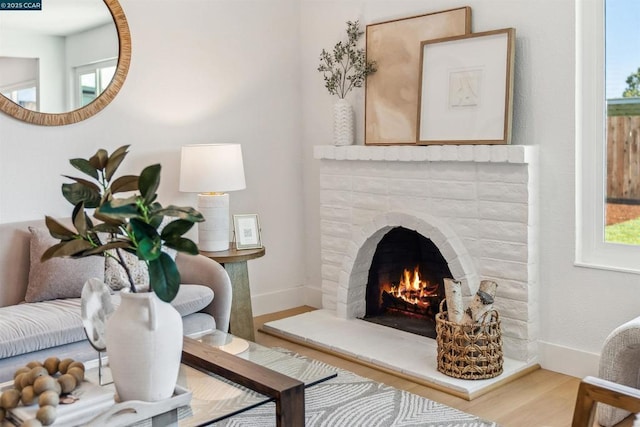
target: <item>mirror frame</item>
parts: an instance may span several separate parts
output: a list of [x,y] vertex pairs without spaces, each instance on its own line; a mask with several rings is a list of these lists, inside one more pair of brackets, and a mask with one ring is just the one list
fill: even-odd
[[113,78],[109,85],[95,100],[83,107],[69,112],[61,113],[46,113],[34,111],[22,107],[0,94],[0,110],[17,119],[32,124],[48,126],[58,126],[76,123],[89,118],[101,111],[113,100],[121,88],[126,78],[129,68],[131,57],[131,38],[128,24],[123,9],[117,0],[103,0],[110,12],[115,23],[118,36],[119,51],[117,67]]

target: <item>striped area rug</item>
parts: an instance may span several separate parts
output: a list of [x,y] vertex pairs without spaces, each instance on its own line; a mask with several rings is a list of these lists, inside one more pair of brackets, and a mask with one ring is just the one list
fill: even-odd
[[[336,377],[306,389],[305,396],[306,427],[481,427],[499,427],[496,423],[483,420],[477,417],[408,392],[379,383],[339,368],[331,367],[339,373]],[[275,426],[275,404],[269,403],[216,423],[215,426],[234,427],[268,427]],[[331,366],[319,361],[311,361],[321,367]]]

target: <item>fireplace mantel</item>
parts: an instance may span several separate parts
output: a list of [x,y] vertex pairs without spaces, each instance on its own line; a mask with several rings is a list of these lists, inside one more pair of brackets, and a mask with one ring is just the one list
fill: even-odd
[[429,162],[480,162],[495,163],[528,164],[533,162],[537,153],[537,146],[513,145],[440,145],[418,146],[374,146],[356,145],[348,146],[318,145],[314,148],[314,158],[321,160],[342,160],[375,161]]

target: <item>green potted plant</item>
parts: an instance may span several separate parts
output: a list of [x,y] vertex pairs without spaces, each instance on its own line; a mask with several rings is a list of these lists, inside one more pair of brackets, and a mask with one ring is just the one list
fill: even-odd
[[[44,252],[42,261],[55,257],[80,258],[90,256],[112,257],[125,270],[130,286],[130,292],[122,292],[120,307],[107,319],[106,335],[107,351],[114,381],[121,400],[155,401],[169,398],[173,393],[178,374],[182,345],[182,320],[180,315],[169,303],[177,295],[180,284],[180,275],[174,259],[167,253],[166,248],[193,255],[198,255],[197,244],[182,236],[196,223],[204,220],[201,214],[193,208],[173,206],[163,207],[157,200],[161,166],[156,164],[144,168],[139,176],[128,174],[115,179],[115,173],[128,153],[129,145],[125,145],[115,150],[110,156],[106,150],[101,149],[88,159],[76,158],[70,160],[70,164],[90,178],[66,176],[74,182],[62,184],[62,195],[74,206],[71,218],[74,230],[48,216],[44,220],[51,235],[61,241]],[[149,292],[140,292],[130,273],[124,253],[132,254],[148,266]],[[175,218],[162,227],[164,217]],[[94,221],[88,213],[92,208]]]
[[[109,156],[106,150],[101,149],[88,159],[75,158],[70,160],[71,165],[92,179],[65,176],[75,182],[62,184],[62,194],[73,206],[72,221],[76,231],[72,230],[48,215],[44,220],[52,236],[61,241],[42,255],[42,261],[55,257],[69,257],[78,258],[90,256],[112,257],[125,270],[132,293],[138,291],[121,251],[129,252],[148,264],[150,289],[163,301],[170,302],[176,297],[180,283],[180,276],[174,260],[163,248],[168,248],[193,255],[199,254],[196,243],[182,236],[196,223],[203,221],[203,216],[191,207],[163,206],[157,202],[157,191],[160,181],[161,165],[157,164],[146,167],[139,176],[127,175],[114,179],[114,174],[128,153],[128,144],[117,149]],[[133,192],[137,193],[125,198],[116,198],[115,194]],[[164,217],[177,218],[161,229]],[[86,209],[95,209],[92,216],[100,222],[94,224]]]
[[357,47],[358,43],[364,32],[359,30],[359,21],[347,21],[347,40],[338,42],[331,53],[323,49],[320,55],[320,63],[317,70],[322,73],[326,87],[330,95],[335,95],[339,98],[334,105],[334,141],[336,145],[353,145],[354,138],[353,111],[350,104],[345,99],[346,95],[354,89],[362,87],[367,76],[377,71],[377,65],[375,61],[367,60],[365,50]]

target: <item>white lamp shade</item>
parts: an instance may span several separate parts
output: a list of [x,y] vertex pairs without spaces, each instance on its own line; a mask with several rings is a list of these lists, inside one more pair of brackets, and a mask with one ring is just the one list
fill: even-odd
[[201,193],[212,192],[222,192],[240,190],[246,188],[241,146],[240,144],[195,144],[183,146],[181,152],[180,191]]

